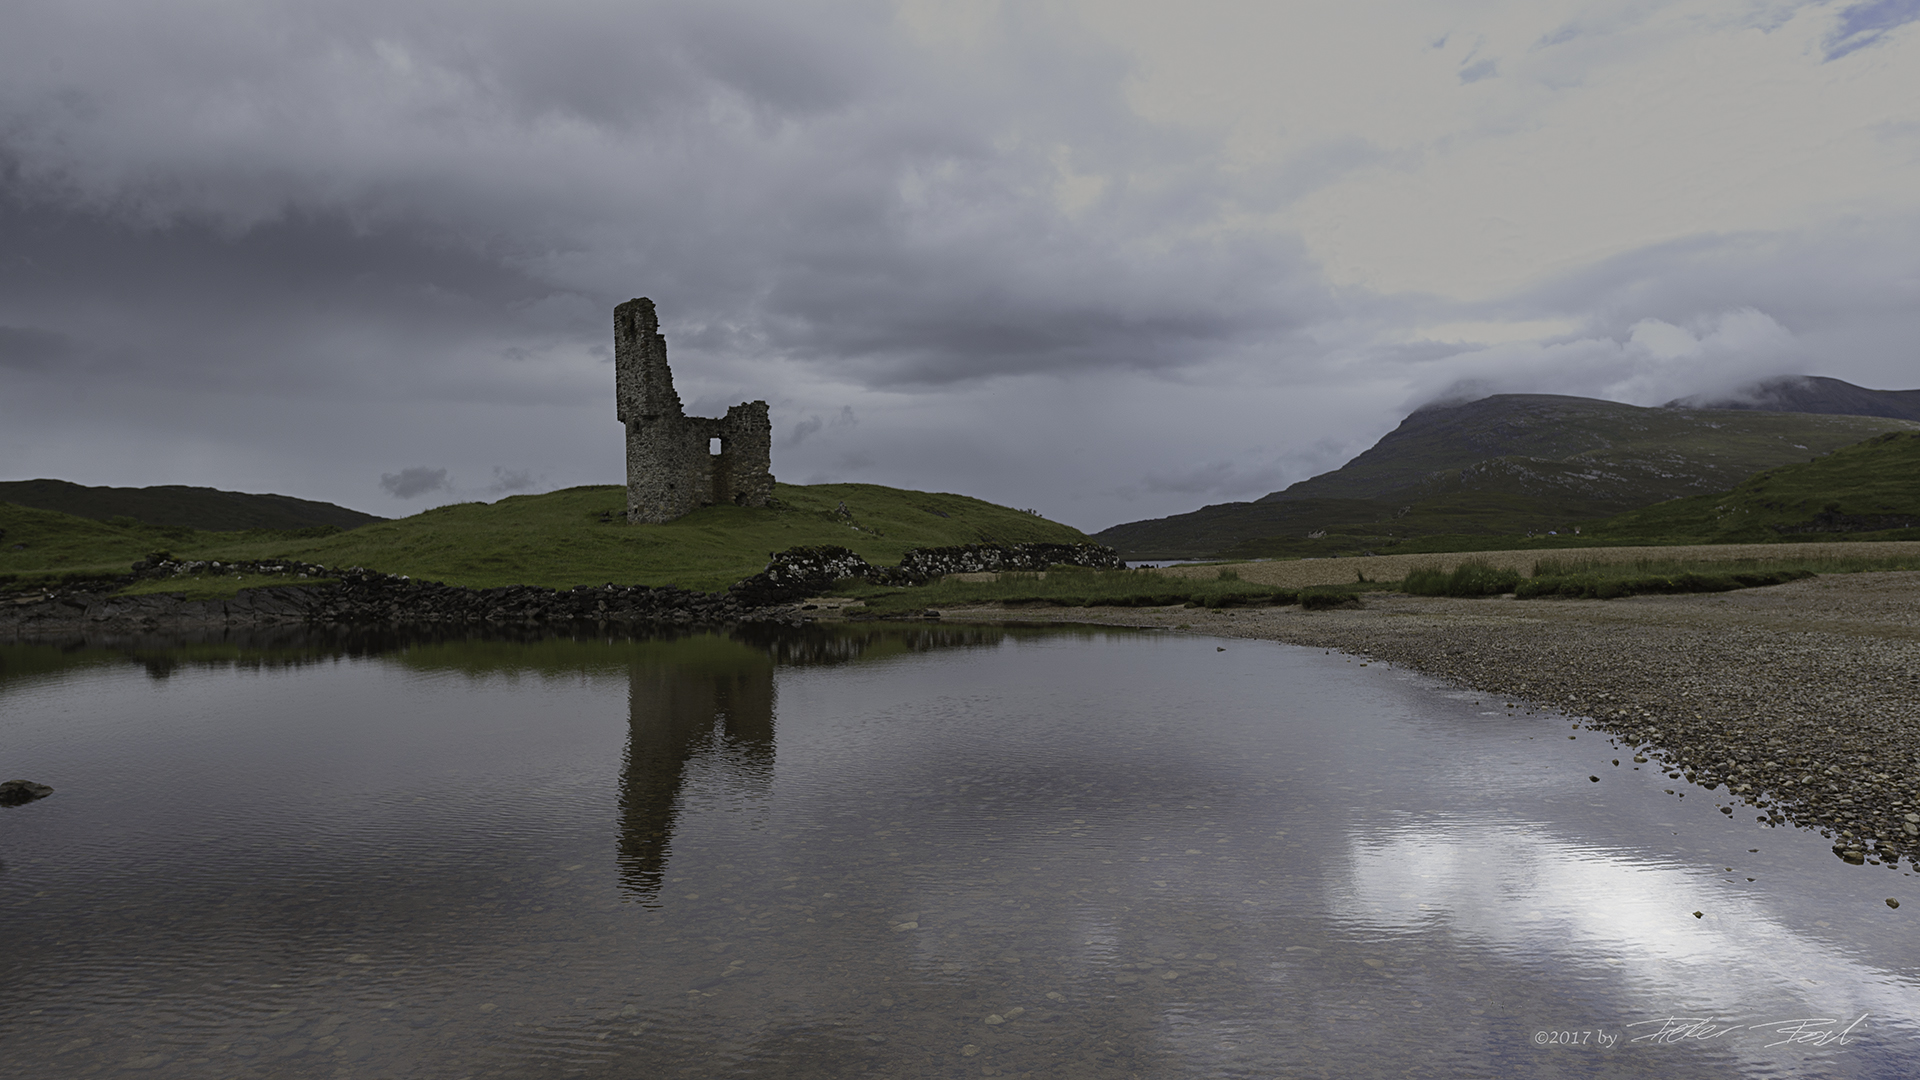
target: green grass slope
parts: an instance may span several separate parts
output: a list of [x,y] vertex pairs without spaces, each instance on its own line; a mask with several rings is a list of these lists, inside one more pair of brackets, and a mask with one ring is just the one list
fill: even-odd
[[286,558],[340,567],[355,566],[475,587],[526,584],[556,587],[613,582],[715,590],[762,570],[774,550],[828,544],[847,546],[874,564],[893,564],[911,548],[983,542],[1078,542],[1087,539],[1080,531],[1033,515],[960,495],[925,493],[864,484],[776,485],[774,508],[709,507],[664,525],[626,525],[623,488],[598,486],[437,508],[409,517],[324,536],[277,533],[212,533],[93,521],[0,504],[0,577],[33,580],[69,573],[124,573],[131,562],[160,547],[179,558],[232,560]]
[[252,494],[176,485],[135,488],[91,487],[58,480],[0,481],[0,501],[104,521],[125,517],[156,526],[217,531],[265,529],[286,530],[325,526],[350,529],[386,519],[331,504],[272,494]]
[[1815,540],[1920,533],[1920,433],[1898,432],[1881,435],[1815,460],[1760,472],[1723,493],[1676,499],[1593,523],[1585,532],[1602,539],[1644,541],[1725,543],[1804,539]]
[[191,530],[158,527],[127,519],[110,523],[59,512],[0,502],[0,583],[20,579],[36,580],[65,573],[95,574],[104,571],[124,573],[131,562],[156,549],[193,544],[199,538],[232,540],[233,533],[220,537]]
[[[1117,525],[1094,535],[1129,558],[1268,557],[1346,552],[1441,535],[1507,536],[1542,533],[1672,499],[1722,491],[1757,471],[1798,463],[1889,430],[1920,430],[1920,423],[1894,418],[1723,410],[1657,409],[1555,395],[1499,395],[1464,405],[1420,410],[1347,465],[1251,502],[1214,505],[1185,515]],[[1307,537],[1323,531],[1322,543]]]

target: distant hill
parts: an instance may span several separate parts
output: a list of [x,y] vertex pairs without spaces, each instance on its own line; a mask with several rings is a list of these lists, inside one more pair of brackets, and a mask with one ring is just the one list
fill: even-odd
[[1376,444],[1337,470],[1305,480],[1251,503],[1220,504],[1179,516],[1117,525],[1094,535],[1131,558],[1328,554],[1387,546],[1408,538],[1444,534],[1514,535],[1558,529],[1671,499],[1725,490],[1757,471],[1808,460],[1889,430],[1920,430],[1920,422],[1895,418],[1692,408],[1645,408],[1592,399],[1554,395],[1497,395],[1472,402],[1418,409]]
[[1595,523],[1586,531],[1605,540],[1648,537],[1710,543],[1734,543],[1796,538],[1829,539],[1839,534],[1885,533],[1892,530],[1920,533],[1920,433],[1894,431],[1814,460],[1760,472],[1725,492],[1668,501]]
[[1815,376],[1789,375],[1762,380],[1726,394],[1700,395],[1669,402],[1665,408],[1722,409],[1793,412],[1797,413],[1886,417],[1920,421],[1920,390],[1891,391],[1866,389],[1837,379]]
[[292,530],[325,525],[348,529],[387,520],[328,503],[311,501],[275,494],[251,494],[222,491],[210,488],[172,485],[137,488],[91,487],[58,480],[40,479],[0,483],[0,501],[102,521],[125,517],[155,526],[213,531],[236,531],[254,529]]

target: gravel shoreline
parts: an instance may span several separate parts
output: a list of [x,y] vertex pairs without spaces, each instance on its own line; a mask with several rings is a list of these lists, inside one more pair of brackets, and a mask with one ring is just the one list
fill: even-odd
[[1831,575],[1732,593],[1597,600],[1470,600],[1369,593],[1362,608],[1307,612],[1295,607],[1256,609],[954,608],[947,618],[1161,627],[1227,637],[1266,639],[1383,659],[1532,708],[1557,709],[1632,746],[1682,781],[1727,792],[1765,821],[1814,828],[1833,838],[1839,858],[1891,866],[1920,854],[1920,571]]

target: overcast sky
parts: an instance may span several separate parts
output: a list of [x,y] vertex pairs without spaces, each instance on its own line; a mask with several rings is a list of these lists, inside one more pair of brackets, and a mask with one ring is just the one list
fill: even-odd
[[978,495],[1088,529],[1257,496],[1343,463],[1421,403],[1461,389],[1582,394],[1645,405],[1778,372],[1825,374],[1875,388],[1920,388],[1920,0],[1324,0],[1320,2],[723,2],[404,0],[9,0],[0,10],[0,479],[52,477],[100,485],[193,484],[321,499],[392,517],[448,502],[623,479],[610,352],[612,306],[635,295],[657,301],[681,398],[701,416],[753,398],[771,403],[777,477],[790,482],[859,481]]

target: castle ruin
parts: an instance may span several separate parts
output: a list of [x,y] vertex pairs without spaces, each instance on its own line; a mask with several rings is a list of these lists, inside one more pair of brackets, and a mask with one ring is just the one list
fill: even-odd
[[627,518],[630,523],[665,523],[704,506],[724,503],[747,506],[766,506],[772,492],[771,427],[765,400],[732,405],[724,418],[688,417],[675,390],[654,305],[650,299],[637,298],[617,306],[614,315],[617,413],[627,430]]

